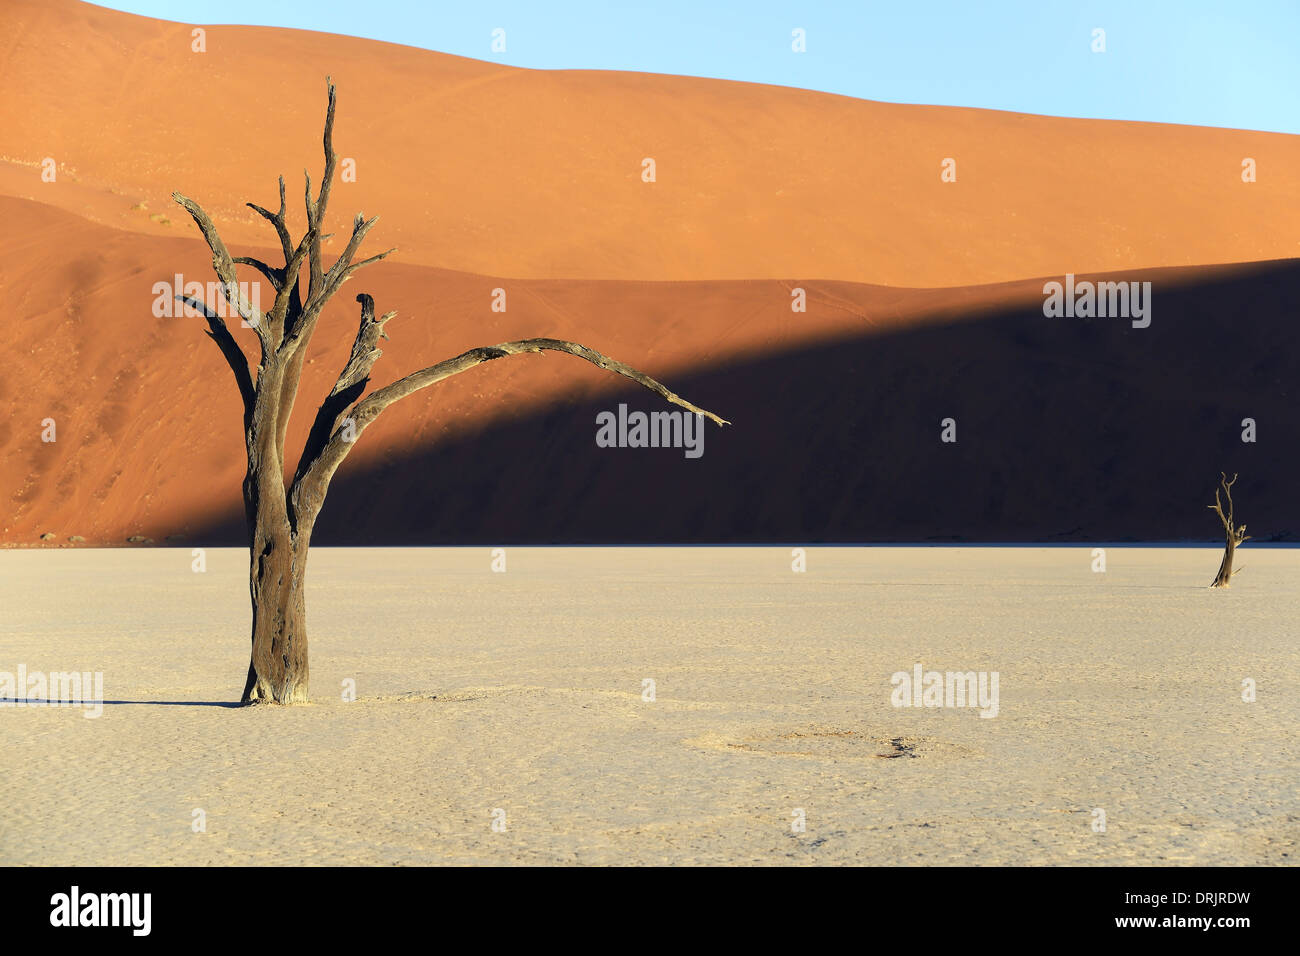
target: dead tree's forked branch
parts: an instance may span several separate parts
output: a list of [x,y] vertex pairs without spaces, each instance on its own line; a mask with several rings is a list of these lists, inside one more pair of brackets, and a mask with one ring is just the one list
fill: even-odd
[[[1237,572],[1233,570],[1233,563],[1235,548],[1251,537],[1245,534],[1246,525],[1235,526],[1234,508],[1230,489],[1237,480],[1237,474],[1230,480],[1221,471],[1221,480],[1215,491],[1216,504],[1206,506],[1217,514],[1223,525],[1225,533],[1225,552],[1218,572],[1210,587],[1229,587],[1232,576]],[[1226,512],[1222,499],[1226,498]]]
[[[283,267],[252,256],[232,257],[212,220],[197,202],[177,192],[172,198],[192,216],[212,254],[212,264],[229,305],[256,334],[262,351],[254,377],[247,357],[216,310],[194,297],[181,298],[207,318],[209,331],[235,375],[244,406],[247,470],[243,486],[251,555],[250,576],[253,610],[253,650],[243,699],[286,703],[307,700],[307,660],[303,576],[311,533],[333,475],[365,428],[385,409],[402,398],[483,363],[506,356],[561,351],[634,381],[671,403],[723,425],[726,420],[687,401],[644,373],[581,344],[550,338],[533,338],[477,348],[413,373],[366,395],[370,372],[382,353],[377,346],[394,311],[375,319],[373,297],[360,293],[361,321],[348,360],[318,410],[291,480],[286,486],[284,444],[306,353],[323,308],[356,271],[390,255],[394,249],[356,260],[360,245],[378,220],[357,213],[346,247],[328,268],[323,256],[324,227],[337,160],[333,145],[336,88],[327,77],[328,103],[322,143],[325,163],[319,189],[313,199],[310,175],[304,172],[306,230],[295,245],[288,225],[284,177],[279,178],[279,207],[275,212],[253,203],[246,204],[275,228]],[[264,315],[242,295],[235,275],[238,265],[256,269],[276,293],[271,307]]]

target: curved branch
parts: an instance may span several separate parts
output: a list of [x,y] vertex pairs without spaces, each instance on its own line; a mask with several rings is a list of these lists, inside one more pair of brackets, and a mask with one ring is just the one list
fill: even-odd
[[216,343],[222,352],[235,377],[244,406],[246,422],[254,403],[255,390],[246,356],[240,348],[222,318],[201,300],[192,296],[177,295],[176,299],[197,310],[206,318],[209,328],[208,334]]
[[252,266],[264,275],[278,294],[282,288],[284,283],[283,270],[272,266],[256,257],[240,256],[233,259],[234,263]]
[[255,331],[262,343],[264,360],[272,348],[268,331],[259,310],[246,301],[239,291],[234,261],[210,218],[198,203],[178,192],[173,192],[172,199],[186,209],[199,227],[202,234],[212,253],[213,270],[221,281],[223,294],[238,313]]
[[408,375],[366,397],[356,408],[357,418],[371,418],[400,398],[485,362],[511,355],[537,353],[549,350],[563,352],[585,360],[603,369],[617,373],[656,393],[671,403],[703,416],[722,426],[730,422],[681,398],[659,382],[621,362],[578,343],[546,338],[534,338],[472,349],[461,355]]
[[[603,369],[617,373],[656,393],[671,403],[708,418],[722,427],[730,422],[681,398],[658,381],[619,361],[580,344],[563,340],[534,338],[472,349],[456,357],[411,374],[365,397],[350,408],[337,413],[332,432],[313,455],[310,449],[305,449],[291,493],[294,509],[301,519],[313,521],[321,506],[331,478],[366,427],[387,407],[404,397],[488,361],[512,355],[559,351],[581,358]],[[352,428],[341,427],[350,421]],[[365,323],[363,303],[363,332]]]

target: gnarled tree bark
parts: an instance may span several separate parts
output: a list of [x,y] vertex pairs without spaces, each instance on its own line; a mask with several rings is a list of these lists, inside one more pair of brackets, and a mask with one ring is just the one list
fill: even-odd
[[[234,374],[242,401],[247,462],[243,491],[250,554],[251,656],[242,700],[287,704],[307,701],[309,675],[304,583],[311,534],[332,478],[363,431],[385,409],[402,398],[483,363],[507,356],[553,351],[564,352],[625,377],[681,407],[724,425],[727,421],[680,398],[657,381],[627,365],[578,343],[548,338],[525,339],[475,349],[406,376],[365,396],[371,370],[382,353],[377,347],[394,312],[375,318],[373,297],[360,293],[361,319],[349,359],[318,410],[291,482],[286,485],[284,444],[307,349],[324,306],[357,270],[390,255],[393,249],[354,262],[359,246],[378,219],[356,215],[349,241],[337,260],[326,270],[322,256],[323,225],[337,161],[332,142],[336,98],[334,85],[327,79],[328,101],[323,140],[326,169],[314,200],[308,175],[305,190],[306,232],[295,246],[287,226],[284,177],[279,179],[279,211],[247,204],[276,230],[284,266],[275,266],[253,257],[232,258],[211,219],[197,202],[177,192],[172,196],[194,219],[211,251],[213,266],[227,302],[256,334],[262,353],[254,376],[244,353],[218,312],[196,297],[176,296],[206,317],[209,332]],[[272,308],[264,315],[240,294],[235,272],[238,264],[256,269],[276,291]],[[300,287],[303,268],[307,273],[305,293]]]
[[[1210,587],[1229,587],[1231,578],[1234,574],[1233,565],[1235,548],[1251,537],[1245,534],[1245,524],[1236,527],[1230,489],[1238,477],[1235,473],[1233,479],[1228,480],[1225,473],[1221,473],[1221,481],[1215,491],[1216,504],[1206,506],[1217,513],[1224,527],[1225,533],[1225,551],[1217,574]],[[1226,513],[1220,496],[1220,490],[1227,501]]]

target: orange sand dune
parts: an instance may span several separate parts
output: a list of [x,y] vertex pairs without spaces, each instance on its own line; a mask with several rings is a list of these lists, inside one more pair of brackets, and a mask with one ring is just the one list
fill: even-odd
[[[0,379],[0,500],[9,510],[0,524],[0,541],[30,544],[46,532],[112,544],[138,533],[160,541],[237,507],[244,464],[238,398],[229,372],[198,317],[154,318],[155,282],[171,282],[175,273],[208,282],[210,254],[199,239],[145,235],[88,223],[72,214],[25,200],[0,198],[0,293],[11,306],[6,319],[6,371]],[[673,385],[675,376],[819,341],[963,315],[1039,294],[1033,282],[979,289],[903,290],[825,281],[804,283],[808,312],[791,311],[791,281],[661,283],[559,280],[509,280],[385,262],[366,269],[345,291],[373,293],[380,311],[399,310],[374,375],[374,387],[472,347],[541,334],[577,340],[622,359]],[[454,378],[391,409],[366,434],[345,469],[357,469],[545,407],[569,406],[616,388],[622,381],[568,356],[523,356]],[[346,360],[360,313],[351,295],[340,295],[325,313],[310,352],[289,447],[300,448],[316,406]],[[745,417],[717,394],[686,396],[732,418]],[[505,289],[507,312],[492,312],[493,289]],[[54,418],[56,442],[42,442],[43,421]],[[242,343],[249,356],[257,352],[252,332],[244,330]],[[270,255],[263,247],[233,247],[233,253]]]
[[[807,91],[695,78],[609,72],[524,70],[356,38],[280,29],[209,26],[204,53],[191,52],[191,28],[61,0],[5,0],[0,58],[0,194],[36,199],[102,223],[155,236],[194,234],[167,197],[176,188],[204,202],[231,241],[265,244],[268,233],[242,202],[274,203],[276,175],[286,173],[291,207],[300,211],[304,165],[318,177],[325,74],[332,73],[340,92],[336,141],[340,156],[356,160],[357,179],[334,189],[338,230],[357,209],[384,216],[374,241],[401,247],[400,262],[482,274],[540,278],[675,280],[820,278],[903,286],[960,286],[1063,273],[1284,258],[1300,255],[1300,137],[1170,125],[1067,119],[980,110],[884,104]],[[39,163],[47,156],[59,163],[56,183],[41,183]],[[940,182],[940,163],[948,156],[957,160],[957,183]],[[1241,182],[1242,157],[1256,159],[1258,183]],[[656,183],[640,179],[645,157],[656,160]]]
[[[1131,329],[1128,319],[1047,319],[1042,312],[1042,279],[968,289],[903,289],[830,281],[804,282],[809,311],[791,312],[790,280],[664,282],[505,279],[380,262],[348,288],[373,292],[381,309],[398,308],[374,386],[474,346],[538,334],[576,339],[634,364],[737,425],[707,432],[707,455],[693,462],[674,449],[610,451],[595,446],[595,415],[622,402],[655,409],[655,399],[567,355],[519,356],[466,373],[398,403],[367,432],[335,482],[316,537],[334,544],[597,541],[1092,540],[1189,538],[1214,534],[1201,500],[1217,470],[1239,471],[1259,540],[1292,540],[1300,530],[1293,485],[1300,442],[1290,389],[1296,379],[1297,260],[1243,266],[1148,270],[1106,277],[1153,282],[1154,317],[1149,329]],[[203,275],[210,255],[200,241],[112,230],[38,203],[0,197],[0,294],[8,304],[6,362],[0,386],[0,543],[31,546],[45,532],[98,545],[183,534],[194,543],[238,543],[243,447],[235,385],[199,318],[154,318],[155,282]],[[342,295],[326,312],[312,345],[288,448],[300,448],[310,416],[345,360],[357,324],[357,305]],[[960,444],[939,443],[940,418],[960,420]],[[1247,414],[1259,422],[1259,444],[1242,444],[1241,421]],[[506,290],[507,312],[491,312],[492,289]],[[41,441],[47,418],[56,421],[57,442]]]

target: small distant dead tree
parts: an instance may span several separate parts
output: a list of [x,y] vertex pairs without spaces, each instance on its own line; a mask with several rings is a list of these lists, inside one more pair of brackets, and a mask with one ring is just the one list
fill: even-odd
[[[250,553],[250,588],[252,608],[251,658],[242,700],[287,704],[307,701],[309,676],[304,584],[310,537],[332,478],[358,438],[383,410],[405,397],[483,363],[504,357],[550,350],[567,353],[636,382],[671,403],[724,425],[727,421],[680,398],[662,384],[631,367],[578,343],[548,338],[533,338],[476,348],[416,372],[363,396],[372,368],[382,353],[376,347],[395,311],[376,318],[372,296],[360,293],[361,319],[349,359],[317,411],[291,481],[286,485],[284,443],[307,349],[324,306],[360,268],[387,257],[394,249],[356,261],[359,246],[378,219],[356,215],[349,241],[335,262],[327,267],[322,254],[323,227],[337,163],[332,138],[336,98],[334,84],[327,78],[328,101],[323,140],[325,165],[319,191],[313,200],[310,177],[305,173],[306,232],[294,245],[286,221],[284,177],[279,178],[280,209],[274,213],[253,203],[246,204],[274,227],[285,264],[279,267],[249,256],[232,257],[210,218],[197,202],[177,192],[171,195],[195,220],[210,250],[223,297],[257,336],[261,354],[255,377],[243,351],[218,313],[194,296],[176,295],[206,318],[209,332],[233,372],[242,399],[247,463],[243,494]],[[237,264],[257,269],[275,291],[274,304],[264,315],[244,298],[236,280]],[[305,290],[299,280],[306,269]]]
[[[1230,490],[1237,479],[1237,473],[1230,481],[1226,477],[1226,473],[1221,473],[1221,481],[1215,491],[1216,503],[1206,507],[1215,511],[1224,526],[1225,534],[1225,551],[1220,567],[1211,587],[1229,587],[1233,573],[1234,550],[1251,536],[1245,535],[1246,525],[1234,525],[1234,510]],[[1226,513],[1220,495],[1220,491],[1228,504]]]

